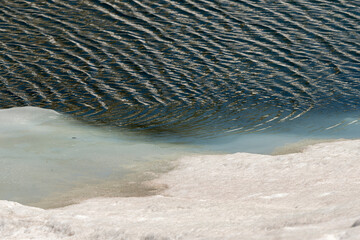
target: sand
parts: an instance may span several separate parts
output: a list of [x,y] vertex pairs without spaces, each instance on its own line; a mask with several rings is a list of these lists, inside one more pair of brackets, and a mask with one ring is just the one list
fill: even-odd
[[78,204],[56,209],[43,209],[25,206],[10,201],[0,201],[0,239],[143,239],[304,239],[341,240],[348,239],[360,239],[360,139],[324,143],[308,146],[303,152],[276,156],[241,153],[225,155],[191,156],[180,158],[176,168],[147,184],[160,187],[167,186],[166,190],[155,196],[124,198],[100,198],[90,199]]

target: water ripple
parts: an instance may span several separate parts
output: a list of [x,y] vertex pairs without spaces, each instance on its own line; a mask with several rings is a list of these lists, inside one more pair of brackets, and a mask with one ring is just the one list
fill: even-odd
[[126,1],[108,0],[60,1],[23,0],[13,1],[3,0],[0,9],[0,103],[2,108],[27,105],[49,108],[72,115],[87,122],[143,131],[160,135],[173,134],[180,136],[193,135],[213,136],[221,133],[259,131],[277,126],[281,123],[307,115],[310,111],[351,111],[359,108],[360,86],[360,7],[357,1],[337,1],[319,0],[310,2],[301,0],[289,1],[278,1],[170,0],[130,0]]

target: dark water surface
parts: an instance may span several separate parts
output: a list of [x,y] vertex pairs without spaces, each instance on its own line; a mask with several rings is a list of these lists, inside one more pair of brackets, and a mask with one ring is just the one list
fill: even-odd
[[[254,1],[210,0],[75,0],[0,0],[0,107],[31,106],[46,108],[69,114],[86,122],[123,128],[156,135],[213,137],[228,133],[238,133],[277,127],[281,128],[293,119],[314,115],[336,115],[350,112],[357,119],[360,102],[360,1],[313,0],[260,0]],[[316,127],[325,129],[333,124]]]

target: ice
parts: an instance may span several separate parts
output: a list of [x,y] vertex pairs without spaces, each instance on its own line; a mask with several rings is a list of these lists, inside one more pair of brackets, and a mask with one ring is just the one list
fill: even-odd
[[244,153],[220,155],[202,155],[183,157],[179,160],[177,168],[148,183],[150,185],[166,185],[167,189],[154,196],[122,198],[97,198],[88,200],[78,204],[56,209],[45,210],[24,206],[10,201],[0,201],[0,239],[7,239],[140,239],[290,239],[295,240],[310,239],[359,239],[360,229],[357,224],[360,214],[360,140],[349,140],[324,143],[308,146],[302,152],[276,156]]
[[[302,151],[307,145],[338,138],[336,128],[342,128],[345,137],[350,137],[360,133],[360,126],[354,113],[326,118],[322,115],[316,116],[305,123],[290,122],[289,127],[277,132],[267,131],[228,136],[223,138],[207,139],[196,141],[191,144],[169,144],[143,138],[139,135],[135,136],[122,131],[113,131],[109,128],[93,127],[51,110],[32,107],[23,107],[0,110],[0,187],[0,199],[10,200],[41,207],[54,207],[69,204],[82,199],[101,196],[134,196],[154,194],[158,188],[145,188],[141,183],[144,179],[155,177],[159,173],[172,167],[172,161],[184,155],[188,155],[194,152],[202,152],[227,153],[242,152],[283,154]],[[323,134],[306,135],[299,127],[313,124],[316,129],[319,122],[323,123],[323,129],[330,128]]]
[[[194,154],[191,147],[157,142],[149,142],[118,131],[88,126],[50,110],[28,107],[0,110],[0,199],[0,239],[214,239],[357,239],[360,234],[359,222],[360,208],[360,140],[335,140],[335,134],[332,140],[311,139],[296,143],[296,133],[274,135],[267,133],[258,133],[234,139],[240,150],[244,143],[257,144],[264,151],[271,152],[285,142],[295,143],[277,149],[274,155],[239,152],[232,154]],[[47,207],[70,204],[74,198],[83,202],[49,210],[22,205],[17,202]],[[345,125],[355,128],[344,130],[357,134],[359,126],[355,118],[344,118]],[[129,197],[122,197],[124,192],[129,192]],[[328,129],[333,130],[342,126],[338,125]]]

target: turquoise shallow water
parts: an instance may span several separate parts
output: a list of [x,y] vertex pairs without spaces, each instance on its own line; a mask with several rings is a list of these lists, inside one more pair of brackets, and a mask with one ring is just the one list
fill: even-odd
[[360,6],[358,1],[297,0],[286,1],[160,0],[88,0],[78,1],[4,0],[0,6],[0,109],[28,106],[37,107],[31,111],[15,109],[13,113],[1,110],[0,128],[2,132],[0,154],[3,168],[0,198],[28,202],[35,202],[53,192],[64,192],[78,184],[121,178],[146,163],[158,160],[171,160],[186,154],[199,153],[225,153],[241,151],[259,153],[271,153],[278,147],[296,142],[343,138],[359,138],[360,70]]
[[[1,166],[0,175],[0,198],[30,204],[35,204],[53,195],[58,198],[63,194],[76,188],[81,193],[72,193],[72,197],[88,196],[113,195],[127,195],[134,196],[139,195],[141,190],[136,190],[136,184],[145,178],[144,171],[160,172],[172,160],[187,153],[194,152],[195,148],[185,145],[177,145],[144,141],[140,137],[118,132],[114,133],[108,130],[84,125],[74,120],[50,110],[32,107],[14,108],[0,111],[0,151],[1,155],[0,162]],[[105,181],[112,182],[117,180],[120,184],[112,188],[113,193],[106,193],[95,186]],[[124,188],[125,181],[136,182],[132,193]],[[91,189],[84,193],[80,190],[87,187]],[[63,205],[60,199],[53,205]],[[129,174],[136,174],[130,179]],[[165,166],[156,166],[161,163]]]
[[[360,125],[358,120],[344,115],[331,119],[323,116],[313,117],[307,123],[295,121],[292,126],[288,125],[288,130],[280,132],[272,130],[233,135],[209,139],[196,140],[180,142],[165,142],[161,139],[154,139],[147,136],[101,127],[88,125],[51,110],[32,107],[24,107],[0,110],[0,162],[1,166],[0,175],[0,198],[43,207],[54,207],[61,206],[91,197],[106,196],[143,196],[156,193],[159,189],[149,188],[142,185],[142,181],[151,179],[172,168],[177,159],[187,155],[198,154],[216,154],[237,152],[242,151],[255,153],[268,154],[274,153],[281,154],[300,151],[306,145],[339,138],[354,138],[360,135]],[[319,122],[322,127],[318,131]],[[327,130],[323,130],[325,126],[329,126]],[[339,122],[343,124],[332,125]],[[308,128],[303,128],[307,124]]]

